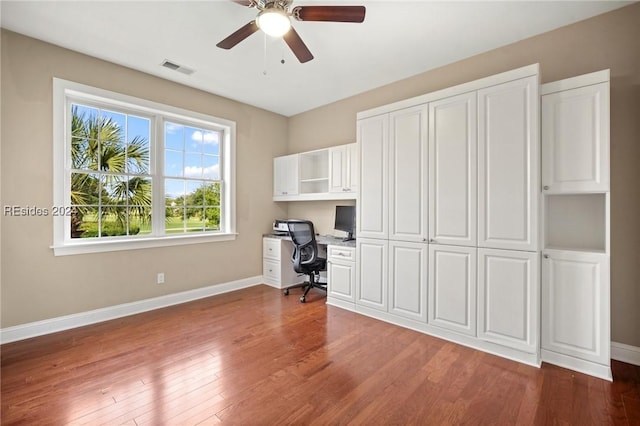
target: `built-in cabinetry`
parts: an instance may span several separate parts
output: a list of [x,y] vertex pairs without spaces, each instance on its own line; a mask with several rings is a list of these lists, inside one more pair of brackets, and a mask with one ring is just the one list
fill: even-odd
[[265,237],[263,240],[263,278],[266,284],[279,288],[283,288],[295,284],[303,282],[305,277],[295,272],[291,265],[292,247],[291,243],[277,238],[269,238]]
[[542,85],[542,175],[543,203],[542,298],[541,345],[542,360],[611,380],[610,359],[610,292],[609,245],[609,71],[607,70]]
[[[355,310],[383,319],[533,364],[539,363],[538,313],[539,309],[538,199],[539,195],[538,67],[535,65],[358,114],[357,128],[361,174],[358,210],[357,268]],[[505,296],[518,302],[505,304]]]
[[355,199],[357,194],[358,180],[358,167],[357,144],[353,143],[330,148],[311,151],[274,158],[274,201],[328,200],[333,199]]

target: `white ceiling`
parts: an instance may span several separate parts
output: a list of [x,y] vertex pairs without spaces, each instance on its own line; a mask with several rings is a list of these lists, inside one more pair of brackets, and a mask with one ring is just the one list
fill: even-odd
[[[288,116],[302,112],[501,46],[621,7],[632,2],[604,1],[469,1],[335,1],[294,1],[293,5],[366,5],[366,18],[363,24],[292,21],[293,25],[316,59],[301,65],[282,40],[269,38],[259,31],[229,51],[215,47],[216,43],[256,17],[256,10],[221,0],[199,1],[2,1],[0,5],[1,23],[4,28],[112,62]],[[166,59],[196,71],[190,76],[166,69],[160,65]]]

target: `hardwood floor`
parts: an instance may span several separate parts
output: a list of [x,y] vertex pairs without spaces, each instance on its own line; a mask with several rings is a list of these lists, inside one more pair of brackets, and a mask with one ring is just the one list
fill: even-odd
[[177,306],[1,346],[1,424],[182,425],[227,423],[234,424],[557,424],[617,424],[640,425],[640,367],[613,361],[613,383],[545,364],[540,370],[329,306],[320,293],[311,293],[306,304],[300,304],[295,290],[288,298],[272,287],[259,286]]

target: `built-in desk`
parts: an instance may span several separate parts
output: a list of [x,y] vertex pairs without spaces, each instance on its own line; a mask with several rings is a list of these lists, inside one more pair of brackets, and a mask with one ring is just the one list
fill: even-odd
[[[317,235],[316,240],[321,256],[327,255],[327,303],[337,305],[352,310],[355,302],[355,276],[356,240],[345,241],[341,238],[330,236]],[[294,271],[292,266],[291,257],[293,250],[293,243],[288,235],[263,234],[263,281],[267,284],[279,288],[283,288],[305,281],[305,276]],[[344,302],[349,302],[346,306]]]

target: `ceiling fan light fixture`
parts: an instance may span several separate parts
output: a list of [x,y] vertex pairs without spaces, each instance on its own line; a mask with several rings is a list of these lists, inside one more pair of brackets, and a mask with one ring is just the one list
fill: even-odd
[[281,37],[289,31],[291,27],[290,19],[285,12],[274,8],[262,10],[255,21],[259,28],[267,34],[273,37]]

